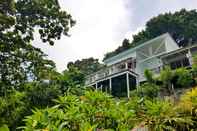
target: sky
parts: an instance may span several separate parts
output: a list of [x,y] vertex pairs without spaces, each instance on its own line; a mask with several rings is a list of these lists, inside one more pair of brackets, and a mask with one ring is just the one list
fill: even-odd
[[50,46],[46,43],[42,43],[38,36],[34,42],[34,45],[41,48],[48,56],[48,58],[52,60],[56,63],[57,69],[60,72],[65,70],[68,62],[73,61],[80,59],[92,57],[97,58],[101,61],[106,53],[112,51],[121,45],[124,38],[132,39],[132,35],[137,33],[145,28],[146,22],[151,18],[161,13],[170,12],[174,12],[179,10],[183,8],[189,9],[197,9],[197,0],[59,0],[62,10],[65,10],[70,13],[77,23],[70,31],[71,37],[62,36],[61,40],[56,41],[54,46]]

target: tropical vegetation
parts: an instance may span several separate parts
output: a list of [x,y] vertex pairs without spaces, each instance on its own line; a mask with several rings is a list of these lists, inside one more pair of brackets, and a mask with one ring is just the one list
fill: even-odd
[[[69,36],[69,30],[75,23],[71,15],[61,9],[58,0],[1,0],[0,3],[0,131],[19,130],[31,131],[38,130],[42,131],[71,130],[76,131],[111,130],[131,130],[137,128],[145,128],[151,130],[185,130],[197,130],[197,78],[197,57],[193,59],[194,64],[191,69],[181,68],[176,70],[172,70],[166,66],[159,77],[154,77],[153,73],[148,70],[144,72],[148,82],[141,85],[138,89],[131,91],[131,98],[116,98],[104,92],[96,91],[91,87],[84,87],[85,75],[92,73],[105,66],[99,62],[98,59],[90,58],[70,62],[62,73],[57,72],[54,62],[48,59],[41,49],[33,46],[32,43],[35,38],[35,34],[38,34],[43,42],[53,45],[55,40],[60,39],[62,35]],[[157,36],[157,35],[168,31],[178,43],[182,39],[187,43],[191,38],[194,43],[196,40],[195,34],[196,30],[196,11],[190,11],[182,10],[173,14],[169,13],[151,19],[147,24],[147,28],[134,37],[134,43]],[[124,40],[121,51],[126,49],[131,46],[128,40]],[[181,94],[177,94],[177,89],[184,89]],[[165,91],[167,95],[161,93]]]

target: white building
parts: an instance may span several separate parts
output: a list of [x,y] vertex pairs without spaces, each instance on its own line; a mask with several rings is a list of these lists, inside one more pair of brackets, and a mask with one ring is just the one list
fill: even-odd
[[170,66],[173,69],[181,67],[190,67],[192,64],[192,55],[197,54],[197,45],[195,44],[183,48],[178,46],[178,45],[168,33],[164,34],[146,42],[135,47],[131,48],[112,57],[105,59],[104,62],[106,65],[106,67],[99,71],[89,75],[86,79],[86,85],[93,86],[97,89],[108,92],[115,96],[129,96],[129,91],[134,89],[142,82],[146,80],[144,76],[144,71],[147,69],[151,70],[155,75],[159,75],[161,69],[166,65]]

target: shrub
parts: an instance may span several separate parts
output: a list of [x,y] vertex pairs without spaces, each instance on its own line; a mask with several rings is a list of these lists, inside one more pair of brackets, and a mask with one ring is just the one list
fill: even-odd
[[148,83],[154,83],[155,81],[153,77],[153,75],[152,71],[146,69],[144,72],[145,78],[146,78]]
[[[153,99],[148,99],[144,98],[134,97],[127,101],[125,100],[118,100],[111,97],[111,96],[101,92],[86,91],[84,96],[80,96],[72,95],[60,97],[54,101],[58,104],[54,107],[43,109],[37,109],[33,111],[33,115],[29,116],[25,118],[25,127],[21,127],[26,131],[37,130],[63,130],[92,131],[97,129],[104,130],[130,130],[134,127],[138,127],[140,125],[146,125],[151,130],[157,130],[161,131],[166,130],[197,130],[196,124],[197,120],[196,118],[197,112],[197,90],[195,89],[182,96],[180,104],[176,106],[169,101],[165,100]],[[180,110],[182,109],[188,109],[186,110]]]
[[170,67],[165,67],[164,70],[161,71],[160,75],[160,79],[162,82],[164,87],[168,88],[170,91],[171,89],[172,80],[174,76],[174,75]]
[[10,128],[14,130],[16,127],[22,123],[21,121],[26,114],[28,106],[29,106],[26,100],[26,94],[23,92],[13,91],[13,92],[8,95],[9,96],[4,97],[0,97],[0,126],[7,124]]
[[127,106],[127,102],[123,100],[117,101],[113,98],[105,93],[99,92],[87,91],[84,96],[68,95],[70,96],[59,97],[59,99],[55,100],[57,103],[57,105],[51,108],[42,109],[33,111],[34,113],[33,115],[26,117],[25,122],[26,123],[25,127],[22,127],[23,129],[28,131],[31,130],[50,130],[57,130],[61,128],[65,130],[72,130],[83,131],[96,129],[121,130],[127,130],[132,129],[134,125],[135,111],[129,106]]
[[171,102],[163,100],[156,100],[152,101],[148,100],[145,100],[144,105],[145,115],[139,117],[143,117],[146,125],[148,125],[149,129],[155,131],[163,131],[168,130],[172,131],[179,130],[187,130],[188,125],[192,125],[192,121],[191,118],[185,116],[178,113],[175,107]]
[[176,69],[174,75],[175,80],[176,78],[175,84],[178,85],[175,87],[179,87],[178,86],[181,87],[187,87],[191,86],[191,85],[193,82],[192,73],[191,75],[190,71],[185,68],[178,68],[180,69]]
[[58,98],[59,95],[62,95],[60,89],[61,88],[57,85],[49,83],[37,82],[31,82],[33,83],[29,83],[25,85],[25,90],[27,98],[27,101],[28,99],[30,105],[33,107],[41,108],[45,108],[45,107],[54,105],[54,102],[51,100],[54,99]]
[[160,89],[159,86],[158,86],[154,84],[149,83],[145,83],[141,85],[138,87],[138,89],[131,91],[131,98],[133,96],[144,97],[151,98],[152,99],[158,96],[158,93]]

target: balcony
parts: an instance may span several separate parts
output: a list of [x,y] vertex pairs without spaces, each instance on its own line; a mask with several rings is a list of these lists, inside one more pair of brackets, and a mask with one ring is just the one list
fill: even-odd
[[133,59],[129,59],[127,60],[113,65],[100,70],[100,71],[97,72],[86,77],[86,81],[85,84],[87,85],[91,85],[95,83],[95,82],[106,78],[113,75],[129,70],[135,72],[135,69],[136,61],[132,60]]

